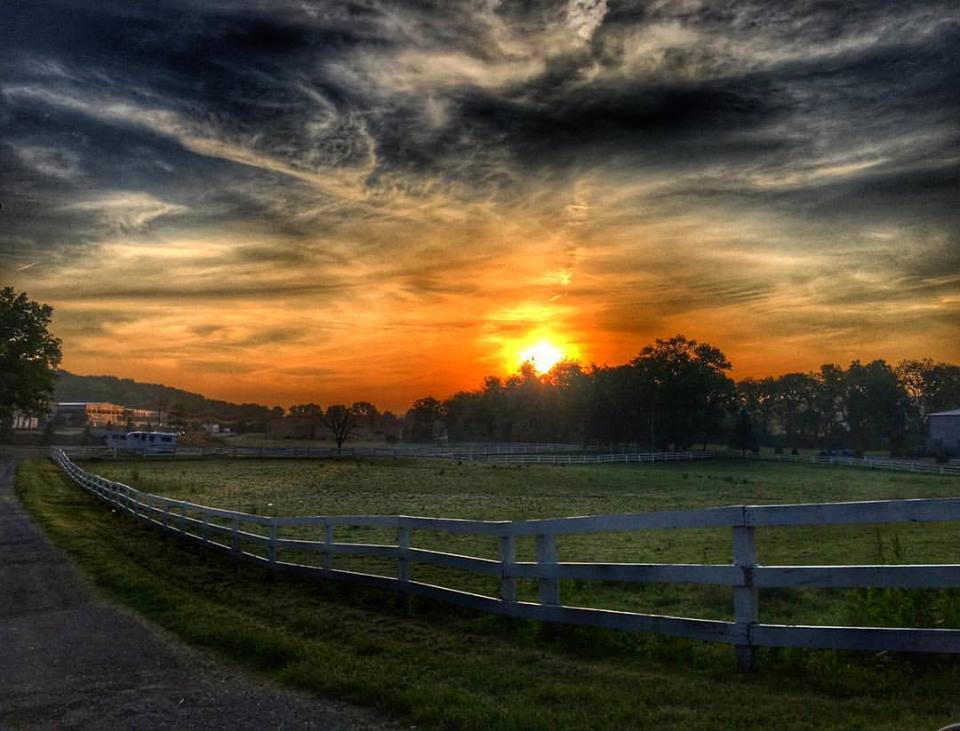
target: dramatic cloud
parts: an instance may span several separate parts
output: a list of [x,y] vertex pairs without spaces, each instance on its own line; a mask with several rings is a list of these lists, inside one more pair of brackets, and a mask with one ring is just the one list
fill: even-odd
[[960,19],[941,2],[742,2],[574,0],[473,0],[243,3],[230,0],[180,0],[159,4],[56,0],[6,8],[0,36],[0,278],[54,305],[68,368],[166,381],[224,397],[280,401],[370,398],[400,408],[417,396],[474,386],[484,374],[508,370],[523,347],[545,337],[586,362],[620,362],[654,337],[680,332],[723,346],[742,376],[815,366],[827,359],[921,356],[960,359]]

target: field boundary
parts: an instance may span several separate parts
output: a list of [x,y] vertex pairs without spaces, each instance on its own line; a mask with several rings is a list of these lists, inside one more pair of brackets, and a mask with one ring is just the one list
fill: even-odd
[[960,465],[936,464],[912,460],[871,457],[855,457],[820,455],[803,458],[796,456],[779,455],[773,458],[766,457],[762,458],[766,461],[787,462],[803,462],[822,465],[858,467],[864,469],[873,469],[903,471],[918,473],[960,476]]
[[292,447],[202,447],[178,446],[167,452],[148,452],[105,446],[70,446],[60,447],[70,458],[119,458],[141,457],[161,459],[230,458],[320,459],[381,458],[477,461],[504,464],[591,464],[645,462],[687,462],[713,458],[711,451],[659,451],[602,453],[587,452],[571,445],[537,444],[521,444],[447,448],[365,447],[342,448]]
[[[60,446],[69,457],[80,459],[206,459],[210,458],[317,459],[382,458],[460,461],[473,461],[497,464],[526,464],[571,465],[676,462],[693,462],[711,459],[741,459],[707,450],[667,451],[633,451],[601,452],[567,444],[497,443],[491,444],[474,443],[448,447],[353,447],[338,449],[329,447],[256,447],[252,446],[208,447],[177,446],[170,451],[153,453],[105,446]],[[868,457],[780,455],[746,459],[768,462],[842,466],[874,470],[902,471],[923,474],[960,476],[960,465],[936,464],[918,461]]]
[[[349,516],[265,516],[221,509],[147,493],[78,468],[62,449],[52,449],[51,457],[76,485],[139,521],[275,573],[284,572],[381,588],[509,617],[645,632],[735,645],[741,669],[752,669],[756,647],[794,647],[875,651],[960,652],[960,629],[801,626],[759,623],[759,588],[777,587],[836,588],[867,587],[960,588],[960,564],[771,566],[757,564],[756,527],[960,521],[960,498],[916,499],[836,503],[731,506],[693,510],[511,521],[484,521],[397,515]],[[666,564],[559,562],[557,558],[557,538],[564,535],[647,530],[713,528],[732,529],[733,564]],[[728,585],[734,592],[734,622],[637,613],[562,605],[560,580],[583,580]],[[415,548],[413,539],[416,529],[498,537],[501,553],[498,560]],[[416,562],[443,566],[500,578],[500,597],[481,595],[411,580],[411,568]],[[368,556],[397,560],[397,576],[384,576],[336,569],[334,559],[337,555]],[[397,530],[396,544],[362,544],[336,541],[339,526],[373,526]],[[535,579],[538,583],[538,602],[517,600],[517,579]],[[531,536],[537,545],[535,562],[516,561],[516,541]],[[292,526],[315,528],[322,540],[283,538],[279,530]],[[312,565],[281,560],[281,552],[320,553],[322,564]],[[244,549],[254,546],[265,555]]]

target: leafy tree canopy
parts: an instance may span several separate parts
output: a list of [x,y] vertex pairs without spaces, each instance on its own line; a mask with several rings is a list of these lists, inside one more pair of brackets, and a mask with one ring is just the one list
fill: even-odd
[[61,359],[61,342],[48,331],[53,309],[49,306],[30,300],[25,293],[18,293],[11,287],[4,287],[0,292],[0,421],[6,422],[17,409],[33,414],[45,411],[53,391],[58,366]]

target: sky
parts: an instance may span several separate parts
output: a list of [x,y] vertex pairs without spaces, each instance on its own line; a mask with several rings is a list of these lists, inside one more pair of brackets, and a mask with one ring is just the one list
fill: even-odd
[[65,369],[82,374],[112,374],[182,387],[216,397],[274,404],[370,401],[399,410],[418,397],[477,387],[485,374],[508,374],[532,345],[597,365],[623,363],[655,339],[680,333],[721,347],[739,378],[813,369],[826,362],[921,357],[960,361],[960,10],[955,2],[765,0],[752,2],[569,0],[301,1],[167,0],[163,2],[15,0],[4,4],[0,48],[0,280],[56,307],[52,330],[63,340]]

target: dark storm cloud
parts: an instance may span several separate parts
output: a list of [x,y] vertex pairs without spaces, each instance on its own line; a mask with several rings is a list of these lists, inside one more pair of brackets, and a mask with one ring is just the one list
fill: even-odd
[[[235,5],[228,3],[177,2],[158,6],[76,2],[18,5],[8,16],[1,39],[8,140],[21,147],[28,137],[52,139],[76,156],[86,184],[144,191],[172,200],[186,178],[202,188],[223,175],[216,161],[187,152],[173,125],[202,133],[304,172],[371,167],[365,186],[397,185],[395,177],[410,176],[472,184],[483,193],[520,186],[531,167],[589,168],[611,164],[647,165],[666,170],[723,164],[742,167],[760,159],[788,169],[833,139],[840,145],[856,132],[844,125],[862,124],[861,141],[886,141],[947,119],[958,110],[957,24],[935,4],[715,3],[687,10],[685,4],[580,3],[591,10],[578,21],[567,2],[504,2],[482,12],[483,3]],[[90,118],[91,109],[64,106],[64,98],[93,105],[126,104],[113,119]],[[582,43],[562,44],[544,30],[565,22],[583,36]],[[532,38],[530,72],[511,73],[523,64],[511,46],[526,36]],[[177,119],[152,127],[131,113],[160,109]],[[234,212],[251,210],[240,189]],[[410,67],[403,54],[422,54],[422,61]],[[427,100],[440,110],[427,122]],[[27,182],[14,174],[10,185],[20,187]],[[456,67],[466,58],[474,65],[468,71]],[[418,185],[410,181],[403,189],[416,194]],[[858,32],[874,42],[856,42]]]

